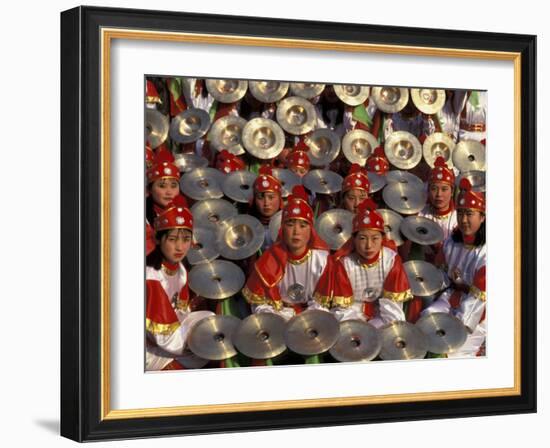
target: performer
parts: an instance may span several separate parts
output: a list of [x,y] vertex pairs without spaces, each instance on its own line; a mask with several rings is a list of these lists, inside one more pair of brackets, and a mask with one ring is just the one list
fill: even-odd
[[445,161],[442,157],[437,157],[434,163],[434,167],[431,172],[428,182],[428,201],[425,207],[419,213],[419,215],[430,219],[437,223],[443,230],[445,239],[452,233],[457,224],[455,205],[453,200],[453,196],[455,181],[455,176],[453,170],[448,167]]
[[[367,321],[378,328],[394,321],[402,321],[406,319],[403,309],[403,303],[412,298],[409,282],[400,257],[395,249],[395,244],[385,238],[384,221],[382,217],[376,210],[376,205],[371,199],[367,199],[361,204],[353,221],[353,235],[334,255],[344,269],[344,275],[335,279],[344,293],[339,297],[334,297],[332,301],[332,311],[339,320],[359,319]],[[339,272],[336,267],[333,272]]]
[[486,251],[485,238],[485,199],[482,193],[473,192],[470,182],[464,178],[460,184],[461,191],[458,197],[457,212],[457,227],[445,241],[439,257],[438,263],[446,273],[446,283],[448,287],[432,304],[423,311],[422,315],[434,312],[444,312],[453,314],[461,320],[471,333],[463,347],[457,352],[447,356],[452,357],[475,356],[485,339],[486,330],[484,316],[486,299],[485,284]]
[[445,90],[445,103],[441,109],[436,114],[436,119],[435,123],[436,127],[436,132],[442,132],[448,135],[455,143],[458,141],[458,137],[460,126],[460,110],[455,109],[457,106],[455,98],[455,90]]
[[342,207],[347,210],[354,213],[356,212],[358,207],[363,201],[369,197],[370,182],[368,178],[366,170],[357,164],[353,164],[350,169],[348,175],[343,179],[342,186]]
[[390,164],[385,154],[383,146],[377,146],[371,154],[367,159],[365,167],[366,167],[367,171],[373,172],[379,175],[385,176],[389,170]]
[[338,285],[333,284],[336,278],[333,272],[334,263],[329,257],[329,247],[318,237],[313,224],[313,211],[307,202],[304,188],[296,185],[283,212],[281,230],[278,239],[256,262],[242,294],[250,304],[254,313],[271,312],[276,313],[287,319],[307,308],[329,310],[332,295],[339,295]]
[[384,142],[393,132],[400,131],[405,131],[409,132],[418,138],[422,144],[426,137],[427,136],[433,134],[436,130],[436,126],[432,116],[421,113],[414,104],[411,97],[408,103],[401,111],[388,115],[388,118],[384,122],[383,128],[384,134]]
[[251,214],[255,216],[261,221],[264,226],[265,232],[264,242],[261,249],[263,251],[270,247],[273,243],[269,229],[269,223],[272,217],[283,207],[282,193],[282,186],[279,180],[273,176],[271,167],[265,165],[260,167],[259,174],[254,182],[253,187],[254,193]]
[[172,204],[156,218],[154,223],[155,233],[155,250],[146,257],[146,331],[147,338],[146,361],[146,370],[159,370],[184,369],[187,361],[196,356],[185,350],[187,337],[192,326],[200,320],[215,314],[209,311],[192,311],[186,270],[182,263],[191,245],[193,224],[191,212],[186,208]]
[[167,208],[180,193],[179,186],[180,173],[178,167],[173,164],[169,159],[161,154],[155,157],[155,161],[151,167],[147,170],[146,213],[146,219],[151,225],[157,216]]
[[307,152],[303,150],[296,149],[289,153],[286,159],[286,165],[288,169],[296,174],[301,178],[305,176],[309,170],[310,166],[310,160]]

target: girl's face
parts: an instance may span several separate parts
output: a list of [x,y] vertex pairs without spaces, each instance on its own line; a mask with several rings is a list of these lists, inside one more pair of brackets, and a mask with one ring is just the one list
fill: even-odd
[[307,175],[307,170],[305,167],[301,166],[290,165],[289,169],[300,177],[304,177],[306,173]]
[[257,209],[262,216],[269,218],[273,216],[280,208],[280,198],[279,194],[272,192],[264,192],[260,193],[255,193],[255,204]]
[[449,184],[441,182],[435,182],[430,184],[428,194],[430,204],[437,210],[448,210],[452,196],[452,188]]
[[352,189],[347,191],[344,195],[344,208],[349,211],[353,213],[357,212],[357,208],[362,201],[368,197],[368,193],[364,190],[356,189]]
[[179,184],[177,180],[172,178],[167,179],[158,179],[153,182],[151,186],[151,196],[154,203],[161,207],[166,208],[170,203],[179,193]]
[[464,236],[470,236],[474,235],[479,229],[481,225],[485,220],[485,215],[479,211],[475,210],[467,209],[457,209],[457,218],[458,226],[460,230]]
[[355,251],[363,258],[368,260],[372,259],[380,252],[382,245],[383,236],[381,232],[376,230],[364,229],[357,232],[354,238]]
[[299,255],[303,253],[310,239],[311,233],[311,228],[308,222],[301,219],[288,219],[283,223],[282,230],[283,239],[290,252],[294,255]]
[[192,233],[186,229],[173,229],[163,235],[160,241],[160,248],[164,258],[167,262],[174,264],[181,262],[185,257],[190,247],[192,240]]

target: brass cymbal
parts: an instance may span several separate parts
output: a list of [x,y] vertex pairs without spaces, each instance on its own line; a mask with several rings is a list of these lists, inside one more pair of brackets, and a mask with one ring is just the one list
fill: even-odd
[[275,168],[272,169],[272,173],[275,178],[279,180],[282,186],[282,197],[288,197],[291,193],[293,187],[302,184],[302,179],[295,173],[288,169]]
[[247,121],[240,117],[232,115],[227,115],[216,120],[210,129],[208,136],[211,145],[216,151],[220,151],[224,149],[235,155],[240,155],[245,153],[245,150],[242,144],[242,133]]
[[233,335],[233,342],[238,351],[253,359],[270,359],[284,352],[286,349],[284,338],[284,334],[286,322],[284,318],[274,313],[260,313],[258,314],[253,314],[242,320]]
[[401,214],[411,215],[420,212],[425,205],[427,198],[427,194],[425,190],[413,186],[413,184],[399,183],[389,183],[382,191],[382,195],[385,202],[391,209]]
[[242,270],[235,263],[224,260],[214,260],[212,262],[194,265],[189,274],[189,287],[198,295],[205,298],[219,300],[225,299],[231,297],[241,290],[245,282],[245,276]]
[[290,90],[293,95],[301,97],[307,99],[311,99],[321,94],[325,88],[325,84],[313,83],[290,83]]
[[273,242],[277,241],[282,219],[282,210],[280,210],[274,214],[270,219],[269,226],[268,226],[270,234],[271,239]]
[[226,176],[222,186],[223,191],[226,196],[235,201],[241,203],[249,203],[254,194],[253,189],[253,184],[257,176],[252,172],[243,170],[239,170],[230,173]]
[[371,90],[371,95],[377,107],[382,111],[388,113],[395,113],[400,111],[407,105],[409,98],[409,91],[407,88],[391,87],[373,87]]
[[466,341],[468,334],[467,330],[463,323],[457,318],[449,314],[440,312],[429,314],[422,317],[414,324],[425,334],[427,341],[427,350],[432,353],[441,354],[451,353],[456,351],[462,347]]
[[183,193],[190,198],[196,200],[219,198],[223,197],[222,185],[224,178],[224,174],[218,170],[210,167],[206,167],[204,168],[198,168],[184,174],[180,180],[180,187]]
[[339,337],[336,343],[330,350],[330,354],[337,360],[341,362],[354,362],[369,361],[375,358],[381,350],[381,338],[378,330],[372,325],[366,322],[353,319],[340,322],[340,332]]
[[303,312],[293,317],[287,324],[284,336],[287,347],[296,353],[306,356],[320,354],[327,351],[337,342],[339,335],[339,324],[336,318],[328,311],[310,309]]
[[293,96],[284,99],[277,104],[276,117],[277,121],[282,128],[289,133],[295,135],[303,135],[313,130],[315,126],[317,118],[317,114],[314,107],[307,99],[297,96]]
[[224,360],[236,355],[237,351],[233,344],[233,336],[240,322],[238,318],[228,315],[215,315],[206,318],[197,323],[191,331],[188,340],[188,344],[191,351],[202,358],[210,360]]
[[213,98],[222,103],[233,103],[243,98],[246,93],[248,86],[248,82],[245,80],[223,79],[206,79],[205,82],[207,90]]
[[315,220],[315,227],[319,235],[329,246],[332,250],[336,250],[343,246],[350,237],[351,237],[353,229],[353,213],[347,210],[341,209],[332,209],[324,212]]
[[156,148],[166,141],[169,131],[169,118],[158,111],[153,109],[145,109],[145,128],[146,140],[152,149]]
[[419,216],[407,216],[401,224],[400,229],[403,235],[410,240],[421,245],[432,245],[443,241],[444,237],[443,229],[434,221],[428,218]]
[[211,122],[209,114],[205,110],[198,108],[194,108],[183,111],[172,119],[170,125],[170,135],[171,139],[178,143],[188,143],[196,141],[205,135],[210,127]]
[[289,87],[289,82],[275,81],[269,80],[271,81],[249,81],[249,89],[252,96],[262,103],[274,103],[282,99],[288,91]]
[[445,90],[441,89],[425,89],[411,88],[410,95],[411,93],[412,100],[418,110],[426,114],[435,114],[443,108],[446,99]]
[[312,192],[324,194],[332,194],[341,191],[343,179],[340,175],[332,171],[326,170],[316,169],[308,172],[302,179],[303,185]]
[[244,146],[249,153],[260,159],[271,159],[276,157],[280,154],[284,147],[285,141],[284,131],[275,121],[265,118],[255,118],[247,122],[243,129],[241,139]]
[[386,184],[386,177],[372,171],[368,171],[367,176],[369,180],[370,184],[369,189],[369,194],[375,193],[376,192],[382,189]]
[[193,153],[184,153],[175,155],[175,159],[174,163],[179,169],[181,173],[187,173],[191,171],[196,168],[203,168],[208,166],[208,160],[205,158],[197,155]]
[[425,162],[432,168],[434,168],[434,164],[437,157],[443,157],[449,169],[453,167],[452,157],[453,151],[456,146],[454,142],[446,133],[437,132],[427,137],[423,145],[423,154]]
[[359,164],[360,166],[364,166],[368,157],[372,154],[374,150],[378,145],[378,141],[374,135],[367,131],[359,129],[355,129],[345,134],[342,141],[342,150],[346,158],[350,162]]
[[321,128],[312,132],[312,134],[306,139],[306,143],[309,147],[309,151],[308,154],[311,164],[319,167],[327,165],[336,159],[340,151],[340,139],[334,131],[326,128]]
[[341,101],[348,105],[352,106],[356,106],[365,102],[369,96],[370,92],[370,87],[368,86],[356,85],[349,84],[345,85],[335,85],[333,86],[335,93]]
[[222,257],[232,260],[241,260],[249,257],[259,250],[264,242],[265,234],[265,229],[261,222],[256,218],[250,215],[240,214],[229,219],[223,222],[219,230],[217,244],[218,249]]
[[456,184],[457,188],[460,184],[460,182],[463,178],[467,178],[472,186],[473,191],[480,192],[486,192],[485,177],[485,171],[467,171],[459,175],[456,180]]
[[220,254],[216,247],[216,232],[214,228],[210,227],[211,228],[200,226],[202,227],[195,227],[193,231],[193,242],[186,256],[188,262],[193,265],[211,262],[217,258]]
[[413,324],[405,321],[395,321],[381,329],[382,348],[379,354],[380,358],[384,360],[395,360],[420,359],[424,358],[427,352],[427,339],[423,332]]
[[453,153],[452,158],[455,167],[459,169],[461,173],[469,171],[485,171],[485,146],[479,142],[474,140],[464,140],[457,144]]
[[434,295],[442,289],[444,285],[444,277],[442,271],[437,268],[432,264],[425,261],[417,260],[412,260],[404,263],[403,266],[406,272],[413,295],[421,297],[428,297]]
[[398,168],[406,170],[414,168],[421,161],[422,155],[422,146],[417,138],[411,133],[404,131],[395,131],[386,140],[384,150],[389,162]]
[[226,220],[238,215],[237,209],[229,201],[222,199],[207,199],[195,203],[190,209],[196,226],[200,225],[201,227],[216,231],[216,236],[218,229]]
[[406,184],[410,184],[412,187],[420,189],[424,188],[424,184],[422,180],[417,176],[407,171],[397,170],[391,170],[385,175],[387,184],[395,183]]
[[399,214],[391,210],[387,209],[377,209],[377,212],[381,215],[384,220],[384,225],[385,233],[387,238],[393,240],[397,246],[403,245],[404,241],[400,232],[400,226],[404,218]]

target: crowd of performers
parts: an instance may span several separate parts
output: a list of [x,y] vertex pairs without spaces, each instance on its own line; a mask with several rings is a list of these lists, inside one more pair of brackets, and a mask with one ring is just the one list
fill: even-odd
[[[449,313],[461,320],[468,330],[468,339],[460,350],[447,356],[478,356],[483,353],[486,330],[485,266],[486,262],[485,227],[485,196],[464,179],[457,185],[458,172],[439,157],[430,168],[423,159],[412,171],[424,182],[428,200],[419,214],[434,221],[443,229],[444,242],[422,248],[420,258],[431,262],[444,272],[445,286],[430,302],[413,295],[402,263],[419,256],[418,248],[408,241],[398,247],[387,235],[381,210],[388,208],[380,193],[369,194],[369,172],[385,177],[393,168],[384,152],[384,142],[393,132],[406,130],[422,141],[435,132],[445,133],[455,142],[473,139],[485,144],[485,92],[446,91],[444,106],[436,113],[428,115],[418,110],[410,99],[400,112],[387,113],[380,110],[370,97],[358,106],[345,105],[335,94],[332,86],[326,86],[320,94],[310,100],[317,114],[315,128],[329,128],[341,137],[351,130],[364,129],[374,136],[379,144],[362,166],[350,162],[341,154],[325,168],[340,174],[343,179],[341,191],[333,195],[314,194],[301,185],[294,188],[288,197],[283,197],[281,183],[273,174],[274,168],[286,168],[303,178],[312,168],[306,136],[286,133],[284,149],[274,159],[260,160],[247,153],[237,155],[225,150],[213,150],[206,136],[188,144],[175,143],[168,138],[156,147],[146,146],[146,370],[189,369],[193,355],[186,345],[188,334],[195,323],[206,317],[223,313],[232,313],[242,319],[251,313],[275,313],[287,320],[307,309],[317,309],[332,313],[341,322],[352,318],[366,321],[378,328],[396,321],[416,322],[421,316],[435,312]],[[265,238],[261,250],[249,258],[236,262],[246,275],[246,284],[232,299],[229,307],[218,301],[205,299],[189,288],[187,254],[194,243],[193,232],[202,225],[194,220],[189,207],[196,201],[184,195],[180,188],[181,173],[173,161],[181,153],[193,153],[208,160],[208,164],[226,174],[239,170],[250,170],[257,174],[250,204],[234,204],[241,213],[257,217],[265,227]],[[171,119],[187,109],[200,108],[209,113],[213,123],[224,116],[233,115],[249,120],[258,116],[275,120],[277,103],[260,102],[248,92],[238,101],[223,103],[213,98],[206,88],[204,80],[187,78],[147,78],[146,108],[155,109]],[[354,213],[352,236],[339,250],[332,250],[316,231],[315,220],[322,212],[334,208],[341,208]],[[269,229],[270,219],[280,210],[282,214],[279,234],[273,242]],[[208,368],[223,365],[209,362]]]

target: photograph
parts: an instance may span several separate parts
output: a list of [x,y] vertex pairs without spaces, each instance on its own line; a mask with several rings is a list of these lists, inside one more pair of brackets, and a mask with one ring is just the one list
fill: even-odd
[[145,133],[144,149],[145,209],[145,371],[156,371],[378,361],[484,357],[487,351],[486,242],[486,167],[488,90],[437,89],[429,86],[386,86],[310,83],[276,80],[208,79],[177,75],[145,77],[144,94]]

